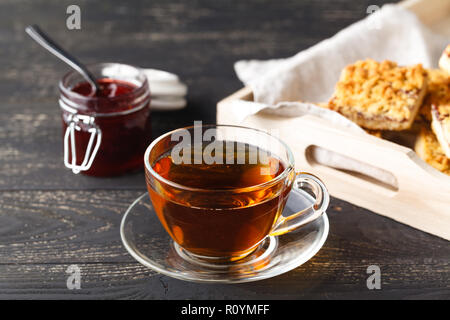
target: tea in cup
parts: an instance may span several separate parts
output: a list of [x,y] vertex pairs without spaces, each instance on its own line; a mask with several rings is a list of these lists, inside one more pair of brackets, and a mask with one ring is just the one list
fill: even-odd
[[[220,125],[195,125],[167,133],[153,141],[146,151],[144,160],[145,164],[147,186],[151,201],[160,221],[175,243],[184,250],[192,258],[210,262],[223,261],[234,261],[245,257],[255,250],[268,235],[277,236],[295,229],[320,217],[325,211],[329,202],[329,195],[323,183],[316,176],[306,173],[295,173],[293,156],[287,145],[279,139],[263,131],[244,127]],[[307,190],[315,195],[315,203],[307,208],[301,208],[298,212],[287,217],[282,214],[290,192],[305,192],[300,190]]]

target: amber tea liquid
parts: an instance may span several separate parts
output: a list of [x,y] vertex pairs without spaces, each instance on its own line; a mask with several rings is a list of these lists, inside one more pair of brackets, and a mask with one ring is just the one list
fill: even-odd
[[[147,183],[152,202],[158,217],[169,234],[182,247],[197,256],[238,258],[251,252],[272,229],[286,202],[290,189],[290,183],[286,184],[287,179],[275,179],[286,170],[286,165],[279,159],[270,155],[262,159],[256,155],[268,153],[254,146],[234,143],[233,152],[223,152],[223,162],[208,164],[204,163],[194,164],[194,149],[188,163],[177,164],[169,151],[152,164],[152,168],[162,177],[177,184],[187,187],[182,189],[157,180],[154,187]],[[243,150],[245,154],[245,160],[242,164],[242,154],[237,154]],[[203,146],[197,150],[205,150]],[[151,179],[147,174],[147,182]],[[264,186],[254,187],[266,183]]]

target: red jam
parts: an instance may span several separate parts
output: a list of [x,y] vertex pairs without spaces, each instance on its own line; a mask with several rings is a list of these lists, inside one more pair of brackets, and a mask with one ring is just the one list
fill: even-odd
[[94,92],[93,87],[87,82],[83,82],[76,85],[72,90],[72,91],[87,97],[93,97],[97,96],[99,97],[114,98],[122,95],[131,93],[132,91],[136,89],[135,85],[124,81],[106,78],[102,79],[98,79],[97,82],[100,88],[100,92]]
[[[80,173],[93,176],[111,176],[120,174],[143,166],[143,158],[145,150],[151,140],[150,125],[150,94],[146,80],[141,87],[129,82],[108,78],[98,79],[101,91],[94,94],[91,85],[87,82],[78,82],[69,89],[69,93],[62,89],[60,104],[62,104],[63,138],[70,123],[75,115],[82,115],[94,118],[93,124],[87,124],[81,121],[76,122],[78,128],[75,132],[76,165],[80,165],[83,161],[87,149],[93,126],[101,131],[101,142],[90,168]],[[63,107],[64,101],[68,101],[70,106],[76,105],[76,112],[69,112],[72,110]],[[72,150],[69,145],[69,162],[72,161]]]

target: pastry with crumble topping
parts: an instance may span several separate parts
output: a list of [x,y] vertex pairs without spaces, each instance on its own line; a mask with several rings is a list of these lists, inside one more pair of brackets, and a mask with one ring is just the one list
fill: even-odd
[[348,66],[343,70],[333,96],[329,102],[329,108],[340,113],[364,128],[372,130],[405,130],[410,128],[424,99],[427,89],[427,76],[426,71],[421,64],[408,67],[399,66],[394,62],[388,61],[378,62],[371,59],[367,59]]
[[383,138],[383,132],[380,130],[373,130],[367,129],[364,131],[369,134],[379,138]]
[[450,74],[450,44],[449,44],[444,51],[439,61],[439,64],[440,68]]
[[424,103],[419,112],[419,115],[430,122],[431,122],[431,127],[440,145],[446,156],[450,158],[450,74],[442,70],[428,70],[428,91]]
[[428,82],[427,93],[417,116],[416,121],[418,121],[422,124],[430,124],[432,120],[431,105],[436,102],[443,99],[448,93],[446,87],[450,79],[449,75],[445,71],[438,69],[427,69]]
[[450,160],[444,153],[436,137],[432,131],[423,126],[417,139],[415,145],[415,150],[418,155],[426,162],[435,168],[444,173],[450,175]]

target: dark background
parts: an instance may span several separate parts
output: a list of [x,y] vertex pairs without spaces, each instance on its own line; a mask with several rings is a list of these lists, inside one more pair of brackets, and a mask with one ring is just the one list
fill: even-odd
[[[450,248],[447,241],[416,230],[334,198],[328,211],[331,227],[330,234],[323,248],[313,259],[297,269],[272,279],[240,285],[206,285],[179,281],[156,273],[138,264],[123,248],[119,235],[119,226],[122,215],[130,203],[146,189],[142,172],[109,179],[90,178],[80,175],[75,176],[63,166],[61,126],[57,97],[57,83],[68,68],[33,42],[24,32],[25,25],[37,23],[66,48],[85,62],[120,62],[170,71],[178,74],[189,86],[188,105],[185,110],[169,113],[153,112],[153,137],[176,128],[192,124],[195,119],[214,124],[216,102],[242,87],[234,74],[233,63],[239,59],[288,57],[315,44],[365,16],[368,5],[382,5],[385,1],[316,0],[294,1],[241,0],[151,1],[62,1],[0,0],[0,294],[0,298],[50,299],[67,298],[225,299],[370,298],[450,298],[449,273]],[[66,27],[66,8],[70,3],[81,6],[81,30],[68,31]],[[78,264],[82,271],[81,290],[67,290],[65,269],[72,264]],[[367,267],[373,264],[380,266],[382,275],[382,290],[371,290],[366,287]]]

